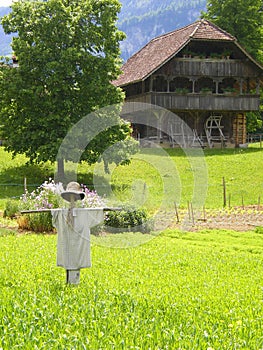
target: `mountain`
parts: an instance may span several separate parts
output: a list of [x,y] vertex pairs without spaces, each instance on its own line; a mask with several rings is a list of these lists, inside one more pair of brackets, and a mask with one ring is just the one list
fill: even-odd
[[[125,61],[133,54],[137,51],[153,38],[160,35],[174,30],[193,22],[198,19],[202,10],[204,11],[206,7],[206,0],[120,0],[122,5],[122,9],[119,15],[118,28],[126,34],[126,39],[121,44],[122,58]],[[1,26],[0,27],[0,56],[5,55],[11,55],[12,51],[10,45],[12,39],[12,35],[5,35]],[[10,7],[0,7],[0,17],[6,14],[10,11]]]
[[129,57],[137,51],[153,38],[165,33],[175,30],[191,23],[198,19],[200,16],[201,11],[205,11],[206,7],[206,0],[122,0],[122,9],[119,16],[118,27],[121,30],[126,33],[126,40],[121,43],[122,58],[126,61]]

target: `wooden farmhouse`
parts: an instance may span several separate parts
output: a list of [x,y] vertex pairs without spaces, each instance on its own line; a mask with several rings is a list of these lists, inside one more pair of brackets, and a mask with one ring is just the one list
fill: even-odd
[[[220,146],[238,146],[246,143],[246,113],[252,111],[258,111],[260,102],[260,88],[263,83],[263,69],[239,44],[233,36],[206,20],[200,20],[185,27],[160,36],[152,40],[125,63],[122,68],[122,74],[113,84],[122,88],[126,95],[126,102],[156,105],[173,112],[171,114],[180,117],[174,119],[169,116],[167,133],[158,134],[158,122],[155,127],[141,124],[139,111],[136,117],[130,118],[128,113],[122,115],[124,119],[131,120],[137,136],[141,141],[150,139],[173,145],[172,135],[180,133],[184,143],[187,147],[197,141],[209,147]],[[193,132],[193,138],[191,142],[183,137],[184,130],[179,124],[178,120],[185,122]]]

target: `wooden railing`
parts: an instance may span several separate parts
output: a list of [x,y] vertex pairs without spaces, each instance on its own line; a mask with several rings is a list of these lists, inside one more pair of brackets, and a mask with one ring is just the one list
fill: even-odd
[[257,111],[259,108],[259,95],[252,94],[236,95],[212,94],[191,93],[183,95],[175,94],[177,93],[157,92],[150,92],[144,94],[131,97],[126,99],[127,102],[148,103],[162,107],[166,109],[183,110],[200,110],[223,111]]
[[248,76],[257,78],[257,74],[250,65],[241,60],[229,59],[216,59],[208,58],[204,59],[188,58],[175,58],[173,62],[173,59],[167,66],[160,69],[156,74],[163,74],[167,73],[167,70],[171,72],[176,76],[205,76],[210,77],[214,76],[225,77],[243,77]]

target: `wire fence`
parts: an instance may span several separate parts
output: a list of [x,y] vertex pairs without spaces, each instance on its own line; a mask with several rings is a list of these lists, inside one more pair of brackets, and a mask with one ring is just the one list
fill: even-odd
[[263,134],[263,133],[249,134],[248,132],[247,137],[247,143],[259,143],[259,147],[262,148]]
[[[207,208],[230,207],[238,206],[239,207],[244,207],[253,205],[258,207],[263,205],[263,184],[260,186],[252,182],[248,185],[240,186],[240,184],[228,178],[223,177],[216,182],[207,184],[207,196],[200,193],[200,197],[205,198],[205,202],[204,204]],[[26,191],[31,192],[41,185],[39,184],[27,184],[25,189],[25,184],[7,183],[0,183],[0,199],[19,199]],[[186,207],[188,202],[191,202],[193,193],[197,189],[194,189],[193,184],[187,183],[189,184],[183,184],[181,189],[180,199],[176,198],[170,198],[171,203],[176,202],[181,207]],[[120,193],[122,198],[125,198],[125,194],[127,191],[128,197],[133,190],[132,185],[119,188],[114,183],[111,187],[113,192],[118,196]],[[99,191],[98,191],[100,195],[106,195],[109,190],[109,186],[101,185]],[[150,194],[150,192],[155,190],[154,186],[144,184]],[[94,187],[91,183],[88,188],[93,189]],[[160,197],[163,195],[160,191]],[[146,203],[147,201],[147,194],[146,196]],[[142,194],[138,194],[139,197]]]

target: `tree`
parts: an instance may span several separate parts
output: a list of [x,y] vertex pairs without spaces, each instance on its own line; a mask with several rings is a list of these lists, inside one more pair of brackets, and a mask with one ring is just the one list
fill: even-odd
[[246,50],[250,54],[259,61],[263,62],[263,13],[262,0],[207,0],[207,11],[202,13],[202,17],[203,17],[211,21],[237,38],[238,41]]
[[[55,161],[60,144],[70,128],[86,115],[107,105],[118,104],[122,102],[124,98],[122,91],[110,83],[119,76],[121,66],[119,43],[124,38],[124,34],[116,29],[117,14],[120,10],[119,0],[64,0],[30,1],[20,0],[12,4],[12,12],[1,20],[5,33],[18,33],[13,40],[12,49],[20,64],[17,69],[4,64],[1,69],[0,92],[0,124],[2,124],[2,133],[7,142],[7,149],[15,154],[20,153],[26,154],[32,162]],[[126,151],[134,152],[134,144],[129,137],[131,129],[117,116],[115,126],[105,131],[102,139],[98,134],[97,141],[93,140],[92,145],[94,152],[88,150],[82,155],[82,159],[92,163],[98,160],[98,150],[101,152],[116,141],[128,139],[130,147],[126,147]],[[68,160],[65,153],[63,159],[58,159],[59,171],[63,172],[64,159]],[[108,163],[112,161],[121,163],[124,158],[120,158],[107,158]]]
[[[262,64],[263,62],[263,9],[262,0],[207,0],[207,12],[202,12],[202,17],[203,17],[211,21],[237,38],[240,45],[253,57]],[[251,132],[255,131],[261,127],[262,123],[262,115],[259,113],[247,113],[247,130]],[[262,101],[263,92],[261,88],[261,99]]]

